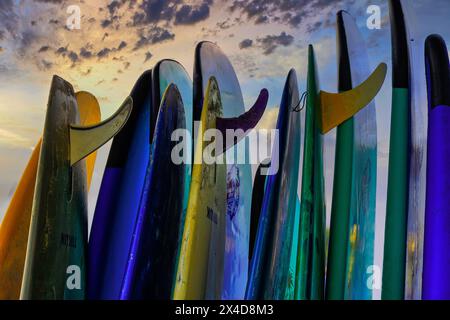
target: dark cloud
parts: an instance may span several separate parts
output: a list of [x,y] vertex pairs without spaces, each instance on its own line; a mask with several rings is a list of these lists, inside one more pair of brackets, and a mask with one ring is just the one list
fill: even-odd
[[5,36],[5,32],[2,30],[0,30],[0,41],[4,40]]
[[111,53],[111,49],[109,48],[104,48],[97,53],[97,57],[100,59],[107,57]]
[[134,50],[137,50],[144,47],[166,41],[173,40],[176,36],[168,30],[160,27],[154,27],[150,29],[144,29],[140,30],[139,39],[135,45]]
[[80,49],[80,56],[83,58],[88,59],[93,57],[93,52],[86,47],[84,47]]
[[124,3],[124,1],[119,1],[115,0],[111,2],[107,5],[108,12],[109,10],[110,15],[115,15],[117,11]]
[[34,0],[35,2],[48,3],[56,4],[60,4],[66,1],[64,0]]
[[38,53],[42,53],[47,52],[50,48],[47,44],[46,46],[42,46],[38,51]]
[[154,55],[150,52],[146,52],[145,57],[144,63],[150,60],[153,56]]
[[104,20],[102,20],[101,25],[102,28],[106,28],[110,26],[112,24],[112,20],[106,19]]
[[126,46],[127,48],[127,43],[124,41],[122,41],[119,45],[117,49],[119,51],[125,48]]
[[139,7],[141,11],[136,12],[133,18],[133,25],[140,25],[153,23],[157,23],[163,21],[168,22],[172,20],[176,11],[176,6],[179,4],[180,0],[144,0]]
[[210,2],[204,2],[199,6],[194,6],[186,4],[181,6],[178,10],[175,15],[175,24],[184,25],[190,25],[195,24],[208,18],[210,14]]
[[249,39],[246,39],[244,40],[239,43],[239,47],[240,49],[244,49],[249,48],[253,46],[253,40]]
[[328,0],[234,0],[229,7],[230,12],[237,12],[243,14],[247,19],[252,21],[257,24],[267,23],[271,21],[283,23],[293,27],[297,27],[304,22],[304,19],[310,16],[315,12],[319,12],[324,9],[331,7],[336,9],[344,3],[347,7],[356,1],[354,0],[336,0],[332,1]]
[[210,15],[210,7],[214,1],[210,0],[205,0],[199,4],[195,5],[188,1],[182,0],[143,0],[134,14],[132,20],[132,25],[139,26],[152,24],[153,25],[160,23],[165,23],[167,24],[172,22],[179,25],[191,25],[207,19]]
[[67,57],[74,63],[78,61],[78,55],[74,52],[72,51],[68,53]]
[[57,49],[55,53],[58,55],[63,55],[63,56],[67,54],[68,50],[68,48],[66,47],[61,47]]
[[230,18],[227,18],[227,19],[221,22],[217,22],[216,25],[217,28],[221,30],[226,30],[232,27],[234,24],[232,23]]
[[279,46],[289,46],[294,42],[294,38],[293,36],[286,33],[287,32],[283,32],[279,35],[268,35],[262,38],[257,38],[257,40],[256,40],[263,50],[264,55],[269,55],[273,53]]
[[11,0],[0,0],[0,27],[2,27],[9,32],[12,33],[15,31],[17,23],[18,23],[18,17],[14,10],[14,2]]
[[59,56],[66,57],[74,64],[79,61],[79,57],[77,53],[73,51],[68,49],[68,46],[64,47],[61,47],[56,50],[55,54]]
[[269,21],[269,17],[266,15],[261,15],[257,17],[255,21],[255,24],[261,24],[268,23]]

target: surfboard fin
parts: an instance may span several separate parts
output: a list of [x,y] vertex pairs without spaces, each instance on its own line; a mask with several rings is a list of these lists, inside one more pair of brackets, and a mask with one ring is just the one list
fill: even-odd
[[320,115],[319,124],[321,133],[325,134],[352,117],[369,104],[376,96],[380,90],[385,80],[387,72],[387,65],[382,62],[368,78],[368,79],[357,87],[351,90],[339,93],[330,93],[322,91],[320,93]]
[[131,97],[128,97],[124,102],[117,112],[108,119],[95,125],[89,126],[70,125],[70,161],[72,166],[88,156],[105,144],[116,135],[119,133],[126,123],[131,113],[133,105],[133,101]]
[[[221,133],[223,137],[227,137],[227,130],[234,130],[235,133],[237,133],[234,137],[234,141],[228,141],[228,139],[225,139],[226,141],[223,152],[225,152],[244,139],[247,134],[247,131],[252,129],[256,127],[263,115],[267,106],[269,94],[267,89],[262,89],[255,103],[251,108],[251,109],[240,116],[235,118],[222,118],[218,117],[216,120],[216,127]],[[239,130],[240,132],[235,131]]]

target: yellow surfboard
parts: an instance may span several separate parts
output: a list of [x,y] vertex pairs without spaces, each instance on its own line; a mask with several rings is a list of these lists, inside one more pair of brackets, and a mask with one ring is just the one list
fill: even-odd
[[[20,297],[20,292],[28,239],[30,220],[33,201],[39,156],[41,148],[42,137],[37,144],[31,156],[14,194],[0,227],[0,300],[18,300]],[[88,92],[78,92],[76,95],[80,116],[80,121],[82,125],[90,125],[97,124],[101,119],[100,108],[96,98]],[[87,169],[87,180],[89,186],[92,179],[96,158],[95,152],[86,159]]]
[[222,116],[222,106],[218,84],[214,77],[209,80],[205,96],[195,154],[195,162],[193,167],[191,187],[181,249],[174,293],[174,300],[191,300],[213,298],[210,295],[217,291],[220,286],[220,270],[215,269],[214,266],[219,267],[220,255],[223,255],[225,236],[226,195],[227,191],[226,180],[226,169],[225,158],[222,153],[220,163],[210,164],[210,161],[204,161],[207,154],[217,154],[209,151],[216,146],[215,142],[205,142],[204,136],[208,129],[216,129],[216,118]]

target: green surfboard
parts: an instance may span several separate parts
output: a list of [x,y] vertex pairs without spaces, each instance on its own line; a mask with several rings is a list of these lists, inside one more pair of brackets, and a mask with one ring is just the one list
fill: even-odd
[[311,45],[309,48],[309,56],[307,86],[307,96],[305,126],[305,139],[303,157],[303,164],[302,185],[300,205],[300,223],[298,245],[297,275],[296,279],[295,298],[298,300],[321,300],[324,296],[325,252],[325,208],[323,162],[323,138],[320,132],[318,123],[319,117],[317,114],[319,103],[318,86],[314,50]]

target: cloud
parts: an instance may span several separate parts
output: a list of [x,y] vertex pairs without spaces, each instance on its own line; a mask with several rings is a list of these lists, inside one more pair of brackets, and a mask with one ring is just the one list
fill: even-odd
[[239,47],[240,49],[244,49],[249,48],[253,46],[253,40],[249,39],[246,39],[244,40],[239,43]]
[[0,3],[0,26],[6,29],[8,32],[13,33],[16,28],[16,25],[18,21],[18,17],[15,11],[14,10],[14,2],[11,0],[1,0]]
[[286,47],[291,45],[294,41],[294,36],[290,35],[285,32],[281,32],[280,35],[268,35],[262,38],[257,38],[257,40],[256,40],[263,50],[264,55],[269,55],[273,53],[277,48],[278,46],[282,46]]
[[43,46],[38,50],[38,53],[43,53],[49,51],[50,47],[47,45]]
[[44,59],[40,61],[42,62],[41,63],[42,69],[43,69],[47,71],[51,69],[52,69],[53,65],[53,63],[48,61]]
[[73,51],[68,49],[68,46],[64,47],[61,47],[57,49],[55,53],[57,56],[61,56],[69,59],[73,64],[79,61],[79,57],[77,53]]
[[31,144],[30,140],[23,136],[19,134],[17,134],[9,130],[3,129],[0,128],[0,145],[5,145],[16,146],[27,147]]
[[92,51],[87,48],[89,47],[84,47],[80,49],[80,56],[83,58],[88,59],[93,57],[93,53]]
[[139,38],[135,45],[134,50],[137,50],[141,48],[167,41],[175,39],[175,35],[168,30],[160,27],[154,27],[150,29],[141,29],[140,33]]
[[256,128],[258,130],[271,130],[276,128],[278,117],[279,112],[279,108],[277,107],[275,108],[267,108],[263,116],[258,124]]
[[344,2],[348,6],[354,2],[354,0],[337,0],[333,1],[325,0],[234,0],[228,8],[229,12],[236,12],[240,13],[250,21],[252,21],[256,24],[268,23],[271,21],[288,25],[291,27],[297,27],[304,23],[307,18],[314,17],[316,13],[327,8],[331,8],[335,9]]
[[146,52],[145,57],[144,63],[150,60],[153,56],[154,55],[150,52]]
[[210,15],[210,5],[207,1],[198,6],[194,6],[185,4],[176,12],[175,17],[175,24],[184,25],[191,25],[207,19]]
[[100,59],[107,57],[111,53],[111,49],[109,48],[105,48],[101,49],[97,54],[97,57]]
[[178,1],[174,0],[144,0],[139,7],[142,10],[136,12],[133,17],[133,24],[136,26],[154,23],[157,23],[163,21],[167,22],[172,20],[175,13],[176,7]]
[[123,41],[122,40],[117,49],[119,51],[125,48],[126,46],[127,48],[127,42]]

